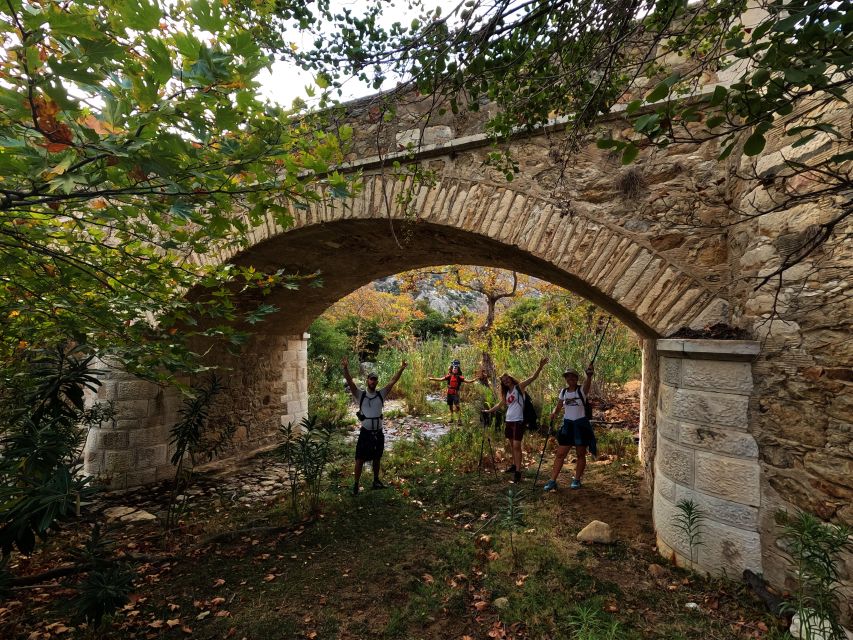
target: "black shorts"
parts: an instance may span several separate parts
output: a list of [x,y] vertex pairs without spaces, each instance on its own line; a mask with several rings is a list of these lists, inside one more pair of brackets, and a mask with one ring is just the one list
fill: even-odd
[[372,431],[361,428],[359,434],[356,446],[355,456],[356,460],[376,460],[380,459],[384,451],[384,431],[380,429]]
[[520,421],[516,422],[507,420],[504,432],[507,439],[517,441],[522,441],[525,430],[525,426],[524,423]]
[[459,398],[458,394],[452,394],[448,393],[446,400],[448,406],[459,406],[460,404]]
[[557,441],[560,446],[592,446],[594,439],[592,427],[590,421],[584,417],[576,420],[564,419],[561,427],[557,433]]

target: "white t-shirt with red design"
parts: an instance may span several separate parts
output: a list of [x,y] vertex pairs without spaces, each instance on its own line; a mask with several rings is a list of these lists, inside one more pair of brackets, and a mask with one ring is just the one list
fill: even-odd
[[506,422],[522,422],[524,418],[524,395],[518,386],[515,386],[506,396],[507,409],[505,418]]

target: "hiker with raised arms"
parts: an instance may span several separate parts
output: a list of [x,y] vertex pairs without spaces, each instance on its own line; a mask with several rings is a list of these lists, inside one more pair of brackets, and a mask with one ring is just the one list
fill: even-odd
[[577,457],[575,473],[570,485],[571,489],[581,489],[581,481],[586,465],[586,453],[589,448],[595,454],[595,438],[590,420],[591,410],[589,403],[589,396],[594,371],[593,364],[586,369],[586,376],[582,387],[578,387],[579,377],[577,370],[569,368],[563,373],[566,385],[559,393],[558,401],[550,417],[552,422],[561,409],[563,413],[563,423],[557,434],[558,445],[550,480],[542,487],[545,492],[556,490],[558,477],[570,448],[574,445]]
[[384,402],[389,392],[399,379],[408,364],[405,360],[386,386],[377,390],[378,376],[373,372],[368,373],[366,380],[367,389],[360,389],[353,380],[348,367],[348,358],[344,357],[342,361],[344,375],[348,386],[358,406],[357,416],[362,424],[356,445],[355,458],[354,483],[352,490],[354,496],[358,494],[360,478],[365,461],[371,461],[374,478],[372,488],[381,489],[386,487],[379,479],[381,458],[384,451],[384,435],[382,421]]
[[529,378],[520,382],[515,378],[507,373],[500,375],[500,392],[501,398],[498,404],[488,409],[488,413],[494,413],[502,407],[506,407],[505,422],[505,433],[512,456],[513,463],[505,472],[514,474],[514,482],[521,482],[522,457],[522,441],[525,429],[524,418],[525,390],[537,378],[548,361],[547,357],[541,359],[537,369]]
[[447,396],[446,400],[450,411],[450,421],[453,422],[454,410],[457,414],[457,420],[461,425],[460,390],[463,383],[472,383],[475,381],[465,379],[461,371],[459,360],[453,360],[448,369],[448,374],[442,377],[429,377],[428,380],[437,382],[447,381]]

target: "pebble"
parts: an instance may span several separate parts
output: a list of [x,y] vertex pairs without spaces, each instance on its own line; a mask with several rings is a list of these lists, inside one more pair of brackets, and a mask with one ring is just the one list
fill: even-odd
[[698,610],[701,608],[700,607],[697,603],[693,602],[689,602],[685,604],[685,608],[686,608],[690,610]]
[[509,601],[507,597],[498,597],[493,601],[493,605],[498,609],[506,609],[509,605]]

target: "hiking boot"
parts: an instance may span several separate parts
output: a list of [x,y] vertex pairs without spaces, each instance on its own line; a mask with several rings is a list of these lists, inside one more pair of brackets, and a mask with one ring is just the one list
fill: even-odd
[[353,485],[351,492],[353,496],[357,496],[359,492],[359,483],[358,485],[357,483]]
[[576,478],[573,478],[571,482],[570,488],[573,489],[580,489],[582,485],[580,480]]
[[385,489],[386,485],[381,482],[380,480],[376,479],[375,478],[372,485],[372,489]]
[[522,479],[522,475],[521,471],[515,471],[514,474],[514,482],[516,483],[520,483]]
[[504,473],[515,473],[516,471],[516,466],[513,464],[508,468],[504,470]]
[[545,492],[556,491],[557,487],[557,482],[554,480],[548,480],[543,487],[543,491]]

